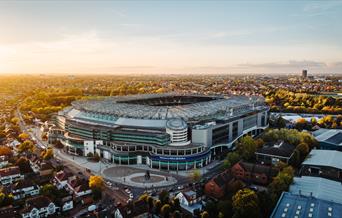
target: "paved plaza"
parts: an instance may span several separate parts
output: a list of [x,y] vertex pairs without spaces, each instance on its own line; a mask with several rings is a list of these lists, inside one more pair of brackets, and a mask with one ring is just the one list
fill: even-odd
[[105,169],[102,171],[102,175],[107,179],[117,182],[129,185],[130,186],[145,188],[160,187],[173,185],[177,183],[177,181],[174,177],[165,175],[162,174],[154,171],[150,171],[150,179],[145,179],[146,170],[144,169],[135,168],[126,166],[114,166]]

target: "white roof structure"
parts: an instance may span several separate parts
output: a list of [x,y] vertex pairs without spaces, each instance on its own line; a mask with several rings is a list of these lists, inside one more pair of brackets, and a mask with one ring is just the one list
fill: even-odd
[[340,182],[318,177],[303,176],[301,177],[294,177],[294,180],[292,185],[290,186],[289,191],[290,193],[308,196],[312,196],[319,199],[330,201],[342,204],[342,186]]
[[317,141],[322,142],[331,143],[329,144],[341,145],[342,147],[342,129],[324,129],[322,128],[318,130],[314,132],[313,131],[313,135]]
[[342,169],[342,152],[338,151],[330,150],[312,150],[309,154],[307,158],[302,164],[303,165],[309,165],[322,166],[331,167],[339,169]]
[[168,94],[135,95],[115,97],[109,97],[102,99],[76,101],[72,103],[73,108],[79,111],[89,113],[102,114],[110,116],[141,119],[162,119],[181,118],[184,120],[190,120],[202,117],[219,116],[229,116],[232,109],[234,114],[255,110],[257,107],[264,106],[264,98],[257,96],[250,97],[244,96],[233,96],[228,98],[224,98],[219,96],[212,96],[190,95],[168,93]]

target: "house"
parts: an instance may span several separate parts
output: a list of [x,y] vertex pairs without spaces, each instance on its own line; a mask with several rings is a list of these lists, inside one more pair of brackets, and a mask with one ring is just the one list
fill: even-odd
[[267,185],[271,182],[273,177],[274,177],[278,174],[278,170],[277,169],[270,166],[269,166],[258,164],[250,163],[241,161],[237,163],[231,168],[231,171],[234,177],[248,183],[253,183],[263,185]]
[[18,140],[14,139],[14,140],[8,143],[7,146],[9,147],[13,147],[11,148],[16,149],[18,145],[19,146],[21,144]]
[[21,175],[20,170],[18,166],[15,166],[11,167],[0,169],[0,183],[3,185],[12,184],[14,182],[24,179],[24,175]]
[[221,173],[214,177],[205,184],[204,191],[206,195],[216,199],[220,199],[221,198],[225,195],[227,188],[232,181],[235,180],[231,173],[228,170]]
[[307,218],[336,217],[342,217],[342,204],[331,201],[323,200],[318,198],[285,192],[283,192],[276,205],[270,217],[271,218],[288,217]]
[[48,197],[44,196],[36,196],[38,197],[31,198],[27,200],[26,201],[24,209],[20,211],[20,215],[21,214],[23,218],[27,218],[46,217],[55,214],[58,209],[56,206]]
[[15,210],[13,206],[11,205],[7,206],[5,206],[0,208],[0,218],[9,218],[16,217],[16,215],[17,215]]
[[19,200],[29,196],[32,197],[39,194],[40,190],[39,186],[33,183],[32,180],[19,180],[19,181],[13,184],[12,183],[11,192],[14,198],[14,200]]
[[84,180],[81,179],[76,176],[74,176],[68,178],[67,186],[69,190],[73,192],[76,197],[79,197],[93,193],[89,186],[88,181]]
[[195,191],[189,190],[191,191],[182,192],[178,193],[175,197],[175,198],[179,199],[181,205],[182,204],[188,206],[190,206],[199,202],[202,200],[202,197],[197,196],[197,193]]
[[35,173],[39,173],[40,176],[45,176],[52,175],[54,169],[49,161],[43,161],[38,158],[33,158],[36,156],[33,156],[32,159],[36,160],[31,162],[31,160],[30,158],[31,166],[32,168]]
[[201,205],[202,197],[200,196],[198,196],[196,192],[191,190],[187,191],[178,193],[175,197],[175,198],[179,199],[180,205],[182,208],[184,210],[189,213],[193,215],[195,210],[201,210],[202,208],[202,203]]
[[148,213],[148,207],[147,203],[143,200],[138,200],[130,204],[129,204],[123,207],[123,206],[118,207],[116,211],[115,209],[114,217],[117,218],[122,218],[141,217],[148,217],[147,211]]
[[70,210],[74,208],[73,198],[72,195],[67,195],[63,197],[59,199],[58,199],[56,204],[60,207],[62,212],[64,212]]
[[342,183],[342,152],[338,151],[328,150],[312,150],[302,164],[299,174],[303,176],[313,176],[325,178],[337,181]]
[[4,155],[0,156],[0,168],[3,168],[7,166],[8,164],[8,160],[9,160],[8,156]]
[[60,189],[65,188],[63,187],[67,186],[68,181],[69,177],[71,177],[74,175],[70,172],[65,170],[65,169],[63,170],[62,170],[56,173],[56,176],[55,174],[53,181],[54,179],[54,183],[57,188]]
[[290,144],[283,141],[279,141],[273,144],[267,144],[255,152],[257,162],[261,164],[271,165],[275,165],[279,163],[280,161],[288,164],[291,163],[292,159],[293,159],[296,146]]
[[323,129],[323,128],[313,132],[313,135],[315,138],[319,143],[319,145],[320,149],[327,150],[333,150],[342,151],[342,129]]

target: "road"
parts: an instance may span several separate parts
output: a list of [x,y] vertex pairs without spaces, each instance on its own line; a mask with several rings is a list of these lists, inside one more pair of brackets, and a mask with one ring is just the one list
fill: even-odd
[[[54,148],[54,157],[57,161],[59,163],[68,168],[75,175],[88,180],[92,173],[87,172],[85,168],[80,166],[69,160],[60,155],[61,150]],[[16,115],[20,120],[19,124],[21,131],[27,133],[33,141],[35,141],[38,148],[40,149],[44,149],[48,147],[47,143],[41,139],[41,134],[38,128],[29,128],[26,124],[19,109],[16,110]],[[103,191],[103,195],[107,199],[111,199],[106,201],[112,204],[107,206],[112,206],[114,202],[118,204],[119,203],[122,205],[126,205],[129,198],[127,193],[121,189],[117,189],[112,187],[105,186]]]

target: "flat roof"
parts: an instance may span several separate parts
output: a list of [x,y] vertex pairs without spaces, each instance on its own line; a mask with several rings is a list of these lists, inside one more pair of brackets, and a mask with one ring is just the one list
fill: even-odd
[[277,204],[272,213],[271,218],[280,218],[284,217],[289,218],[287,217],[310,218],[319,218],[323,217],[340,218],[342,217],[342,204],[337,203],[313,197],[299,195],[287,192],[283,192],[279,199]]
[[293,184],[289,187],[289,192],[293,194],[298,194],[306,196],[312,196],[316,198],[342,204],[342,186],[341,182],[338,182],[324,178],[307,176],[303,176],[301,177],[294,177],[294,179]]
[[331,167],[339,169],[342,169],[342,152],[338,151],[330,150],[323,150],[313,149],[309,154],[302,164],[303,165],[309,165],[322,166]]

